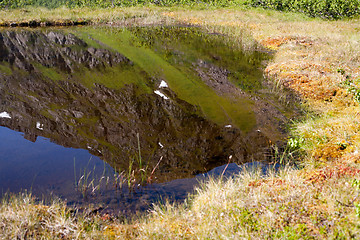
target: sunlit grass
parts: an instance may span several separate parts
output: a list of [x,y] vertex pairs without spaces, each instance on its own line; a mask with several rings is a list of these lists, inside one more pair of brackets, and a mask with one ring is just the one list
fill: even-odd
[[[147,218],[136,220],[130,224],[123,224],[117,221],[109,222],[101,220],[100,216],[89,218],[85,223],[68,214],[64,204],[59,202],[49,206],[38,205],[26,195],[6,199],[2,202],[0,212],[0,238],[13,238],[26,236],[44,236],[45,238],[60,237],[65,232],[65,238],[83,238],[138,239],[310,239],[347,239],[360,237],[360,218],[356,214],[355,204],[359,202],[358,193],[352,182],[359,176],[360,142],[359,133],[360,115],[358,103],[354,98],[354,93],[349,91],[343,84],[347,79],[351,79],[355,85],[359,85],[360,48],[359,19],[351,19],[339,21],[326,21],[319,19],[311,19],[301,14],[289,13],[282,13],[260,9],[231,8],[225,9],[197,9],[144,7],[133,8],[95,9],[69,9],[63,8],[52,10],[31,8],[24,10],[0,11],[0,19],[5,22],[37,20],[54,21],[66,19],[82,19],[95,23],[128,24],[155,24],[178,23],[200,26],[210,31],[229,35],[233,37],[234,43],[249,49],[253,48],[255,40],[265,48],[274,51],[274,58],[266,64],[265,75],[280,87],[289,89],[301,99],[309,111],[303,119],[295,121],[292,127],[292,139],[307,154],[301,158],[301,170],[286,169],[276,176],[261,177],[257,174],[245,173],[235,178],[225,182],[214,180],[208,182],[183,205],[168,204],[155,206]],[[55,227],[52,222],[58,223]]]
[[125,9],[120,7],[103,9],[104,8],[80,8],[70,9],[66,7],[62,7],[54,9],[28,7],[24,9],[4,10],[0,10],[0,22],[5,22],[9,23],[16,22],[27,22],[31,21],[46,22],[54,22],[67,20],[78,21],[80,20],[98,24],[101,23],[121,23],[132,22],[135,20],[139,21],[141,19],[141,24],[149,24],[158,23],[165,20],[158,13],[163,10],[158,8],[149,6],[151,7],[130,7]]
[[272,173],[265,177],[256,172],[246,171],[234,178],[224,181],[220,179],[210,179],[197,189],[195,194],[182,204],[173,204],[155,205],[147,217],[133,220],[127,223],[122,222],[116,217],[105,214],[90,214],[92,210],[76,213],[62,202],[54,201],[47,205],[36,202],[31,195],[25,194],[5,198],[2,202],[0,209],[0,237],[6,239],[20,237],[35,238],[78,239],[245,239],[304,239],[343,238],[347,239],[360,236],[359,223],[353,204],[358,193],[356,187],[352,185],[352,177],[359,172],[350,167],[344,167],[326,179],[317,178],[320,170],[314,170],[301,174],[296,170],[289,168],[282,169],[278,174]]
[[42,237],[55,237],[59,239],[63,236],[75,236],[79,232],[69,211],[64,203],[55,201],[49,207],[42,204],[35,204],[34,197],[30,194],[22,194],[18,196],[5,196],[0,207],[0,238],[5,239],[25,239],[30,238],[34,239]]
[[[234,179],[225,182],[210,180],[203,188],[199,189],[193,199],[187,204],[178,207],[169,204],[161,208],[157,207],[153,210],[146,224],[142,225],[140,235],[145,238],[162,239],[160,238],[181,239],[185,238],[194,239],[259,239],[318,238],[326,238],[330,236],[347,238],[354,234],[359,234],[357,227],[359,220],[352,209],[342,206],[338,201],[348,203],[356,194],[356,188],[351,186],[351,182],[347,178],[335,179],[324,185],[317,184],[313,185],[308,183],[293,170],[288,169],[281,173],[279,177],[270,176],[265,179],[246,173]],[[348,188],[342,188],[345,184]]]

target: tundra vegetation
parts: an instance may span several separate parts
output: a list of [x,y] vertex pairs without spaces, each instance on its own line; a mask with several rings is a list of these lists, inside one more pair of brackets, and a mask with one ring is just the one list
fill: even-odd
[[360,67],[359,1],[331,0],[308,0],[290,1],[286,0],[212,1],[193,2],[189,1],[107,1],[103,0],[63,1],[20,0],[16,1],[1,0],[0,21],[4,23],[39,21],[58,22],[82,20],[92,24],[132,25],[167,24],[179,23],[201,27],[209,31],[229,35],[234,41],[241,42],[247,48],[254,40],[273,52],[274,57],[265,68],[264,73],[273,85],[278,97],[285,102],[289,101],[288,90],[298,96],[306,113],[302,119],[294,120],[290,127],[286,150],[277,153],[283,163],[291,163],[295,154],[298,168],[285,167],[281,171],[264,176],[256,172],[244,172],[232,179],[214,179],[204,183],[185,203],[155,205],[146,215],[124,220],[116,216],[98,214],[90,209],[81,212],[67,207],[64,202],[56,200],[49,203],[40,202],[30,194],[11,195],[3,199],[0,208],[0,239],[37,239],[42,238],[65,239],[239,239],[343,239],[360,238],[360,165]]

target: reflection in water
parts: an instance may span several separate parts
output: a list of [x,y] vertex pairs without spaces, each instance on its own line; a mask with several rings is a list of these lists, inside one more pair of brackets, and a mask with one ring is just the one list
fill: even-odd
[[[78,182],[73,170],[75,156],[78,169],[84,169],[89,156],[84,150],[67,149],[72,148],[85,149],[94,156],[92,166],[98,166],[102,159],[119,173],[125,173],[126,178],[132,177],[135,184],[149,182],[153,183],[130,195],[126,187],[116,194],[123,197],[116,198],[115,189],[111,189],[98,196],[105,203],[139,210],[153,202],[159,195],[166,196],[184,197],[192,186],[188,181],[175,179],[193,178],[197,174],[206,172],[227,162],[229,155],[237,163],[265,159],[269,140],[278,141],[283,135],[281,127],[285,119],[280,105],[260,98],[261,82],[261,62],[268,57],[259,52],[243,53],[241,49],[230,49],[224,42],[224,37],[206,34],[198,29],[179,27],[125,28],[85,28],[33,30],[3,30],[0,34],[0,125],[23,133],[26,143],[16,138],[11,145],[9,141],[1,143],[1,171],[0,188],[7,189],[31,188],[42,193],[38,188],[42,188],[75,202],[81,202],[72,189]],[[11,138],[14,133],[1,127],[2,139]],[[36,177],[28,175],[25,170],[33,168],[39,171]],[[10,146],[19,146],[28,148],[25,155]],[[27,185],[16,185],[16,179],[28,179]],[[103,174],[99,166],[91,174]],[[179,181],[184,184],[186,190],[180,191]],[[114,176],[114,170],[108,170],[109,176]],[[65,148],[49,143],[45,138]],[[36,155],[36,151],[41,151],[42,157]],[[22,170],[16,166],[28,166]]]
[[[104,207],[104,211],[110,211],[119,210],[126,215],[140,211],[144,211],[150,207],[151,203],[159,201],[159,196],[173,200],[180,199],[184,199],[198,181],[195,178],[191,179],[183,179],[162,184],[156,184],[145,187],[137,188],[135,192],[130,192],[125,184],[121,190],[114,188],[114,172],[109,166],[99,159],[90,155],[87,151],[78,149],[65,148],[50,142],[48,140],[41,137],[37,139],[36,144],[24,139],[21,134],[0,126],[0,134],[3,140],[0,143],[0,148],[2,152],[0,159],[0,193],[11,192],[19,192],[26,189],[46,198],[50,196],[60,197],[67,200],[69,204],[80,205],[84,203],[99,203]],[[84,198],[81,190],[77,191],[74,185],[84,182],[78,179],[85,174],[90,174],[87,184],[89,187]],[[110,177],[107,187],[105,178],[100,188],[92,192],[92,188],[96,187],[103,176]],[[94,179],[94,185],[90,184]]]
[[42,137],[38,138],[36,144],[26,140],[19,133],[0,126],[0,133],[2,140],[0,143],[1,154],[0,163],[0,185],[2,194],[8,190],[12,192],[18,192],[25,189],[31,189],[35,192],[43,194],[49,194],[53,191],[60,195],[66,196],[67,192],[73,192],[74,188],[74,162],[76,162],[76,171],[79,172],[87,167],[96,168],[100,169],[104,164],[100,159],[91,156],[87,151],[78,149],[65,148],[50,142]]

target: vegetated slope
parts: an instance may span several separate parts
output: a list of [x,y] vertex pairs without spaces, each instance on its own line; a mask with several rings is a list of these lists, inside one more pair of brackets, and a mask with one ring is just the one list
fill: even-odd
[[190,0],[138,0],[134,1],[128,0],[51,0],[4,0],[0,2],[0,8],[10,9],[13,8],[22,8],[27,6],[31,6],[51,8],[57,8],[63,6],[71,8],[85,7],[106,8],[146,5],[167,6],[201,6],[206,7],[213,6],[218,7],[241,6],[245,7],[249,6],[256,7],[261,7],[281,11],[301,12],[313,17],[318,17],[330,19],[341,19],[341,18],[354,16],[360,13],[360,0],[301,0],[297,1],[289,0],[224,0],[217,1],[211,0],[194,1]]
[[[294,123],[292,136],[288,142],[289,151],[300,150],[305,152],[299,162],[305,167],[301,170],[291,171],[274,178],[270,177],[259,181],[253,178],[248,184],[249,188],[246,196],[237,196],[237,201],[242,202],[245,212],[240,211],[239,207],[226,203],[223,211],[238,211],[229,218],[222,218],[222,212],[212,215],[207,211],[201,211],[200,216],[210,215],[219,221],[221,225],[225,226],[237,223],[241,230],[233,232],[235,236],[250,236],[261,239],[259,233],[275,238],[331,238],[331,236],[348,238],[357,237],[359,233],[358,181],[359,173],[359,121],[359,59],[357,19],[350,21],[325,21],[317,19],[311,21],[300,15],[279,13],[271,11],[250,11],[220,10],[211,11],[218,16],[215,20],[207,17],[208,11],[196,11],[191,15],[185,11],[168,13],[174,18],[180,21],[200,25],[236,36],[237,29],[245,28],[256,39],[266,47],[276,51],[274,58],[268,65],[264,73],[282,89],[290,89],[302,98],[304,103],[310,111],[305,119]],[[282,188],[282,192],[273,196],[253,195],[258,189],[260,185],[272,192]],[[203,232],[213,237],[225,234],[220,227]],[[214,206],[220,206],[219,202],[230,199],[231,193],[224,191],[223,198],[214,199]],[[165,216],[179,213],[170,209]],[[247,184],[239,183],[236,192]],[[208,195],[212,190],[208,189],[200,194]],[[197,230],[201,231],[202,226],[196,222]],[[159,228],[157,234],[163,234],[163,228]],[[263,221],[266,214],[270,214],[269,219]],[[197,204],[201,201],[196,198],[193,203]],[[196,215],[191,206],[190,214]],[[297,196],[296,189],[302,189]],[[270,219],[276,219],[273,226]],[[218,191],[222,192],[222,188],[214,188]],[[287,95],[280,95],[285,100]],[[164,216],[159,213],[157,217]],[[314,210],[319,211],[314,215]],[[261,193],[265,194],[262,188]]]
[[[212,31],[216,31],[236,37],[241,31],[248,31],[254,38],[265,46],[276,51],[273,61],[268,64],[266,74],[280,86],[291,89],[300,96],[312,111],[305,120],[293,123],[293,136],[289,140],[289,146],[307,152],[300,161],[305,167],[301,170],[287,170],[276,176],[261,177],[249,174],[242,175],[237,179],[226,182],[209,183],[183,206],[156,207],[148,219],[135,221],[130,224],[121,224],[110,216],[95,217],[86,223],[89,228],[81,233],[87,236],[97,233],[108,238],[148,238],[159,239],[164,237],[197,239],[202,238],[214,239],[223,238],[247,238],[262,239],[266,237],[273,239],[316,239],[359,238],[359,173],[360,145],[359,132],[360,126],[359,91],[360,62],[359,52],[358,19],[346,21],[323,21],[318,19],[311,21],[302,16],[261,10],[242,11],[227,9],[220,9],[212,11],[166,10],[160,14],[183,23],[203,26]],[[19,233],[29,232],[22,228]]]

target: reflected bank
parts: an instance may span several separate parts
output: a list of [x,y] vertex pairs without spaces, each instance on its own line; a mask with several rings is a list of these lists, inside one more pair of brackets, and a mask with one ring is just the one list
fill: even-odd
[[[51,189],[52,194],[63,197],[74,203],[89,201],[82,191],[75,193],[72,189],[85,184],[80,178],[90,172],[97,181],[111,176],[113,181],[123,181],[124,187],[109,189],[96,196],[106,204],[111,203],[121,205],[121,198],[115,198],[115,192],[127,198],[130,205],[145,202],[142,206],[147,206],[161,196],[177,199],[184,198],[194,185],[193,180],[175,184],[178,179],[191,179],[200,174],[227,163],[230,155],[232,161],[239,164],[247,162],[266,160],[270,142],[282,140],[285,135],[283,127],[290,112],[273,98],[263,83],[262,68],[265,61],[269,60],[269,55],[256,50],[250,52],[235,46],[228,47],[225,36],[207,33],[197,28],[170,26],[128,28],[92,27],[1,30],[0,35],[0,120],[2,140],[1,151],[7,153],[0,158],[0,171],[9,173],[0,182],[0,189],[17,192],[18,188],[29,189],[29,185],[16,186],[6,179],[22,179],[28,183],[33,176],[26,176],[8,165],[19,150],[15,146],[26,146],[33,141],[29,153],[45,150],[44,142],[55,149],[43,154],[41,163],[31,163],[37,156],[17,158],[18,165],[47,166],[58,171],[52,171],[47,180],[35,181],[30,186],[35,193],[41,189]],[[7,141],[7,136],[19,134],[15,132],[21,132],[26,142],[21,140]],[[50,184],[51,179],[64,179],[63,183]],[[104,180],[93,187],[105,185]],[[60,170],[60,162],[67,170]],[[86,193],[92,193],[90,186]],[[86,185],[92,180],[89,176]],[[93,163],[88,163],[91,156]]]

